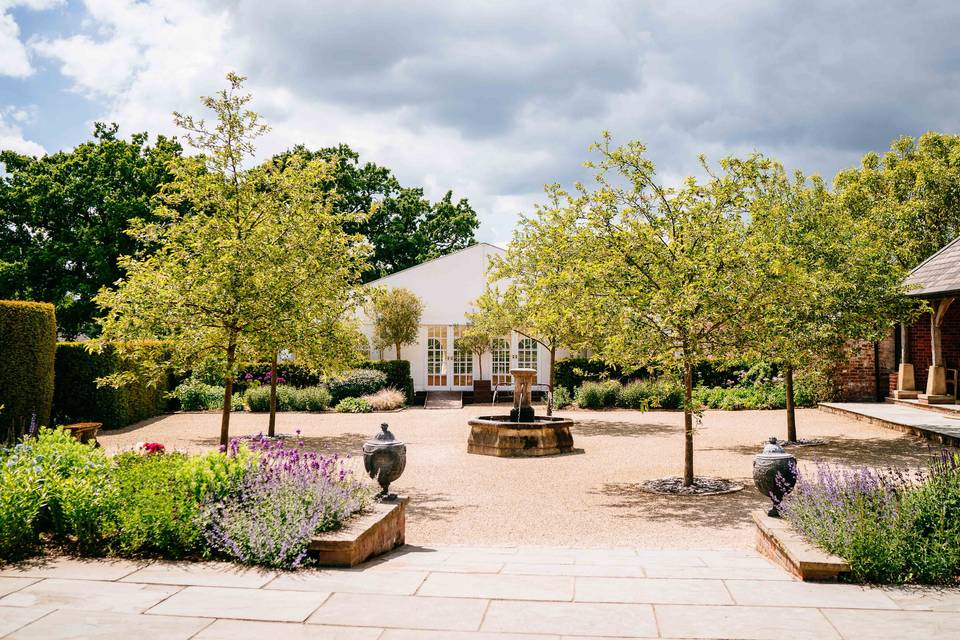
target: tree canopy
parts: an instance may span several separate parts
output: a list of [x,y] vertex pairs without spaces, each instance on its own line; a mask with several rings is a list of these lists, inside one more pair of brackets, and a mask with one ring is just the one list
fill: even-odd
[[122,341],[143,337],[159,337],[170,345],[170,363],[183,371],[210,362],[224,371],[224,405],[221,426],[221,445],[228,441],[233,381],[239,359],[291,342],[314,340],[340,328],[350,307],[351,288],[364,264],[368,246],[358,237],[345,233],[344,225],[360,215],[334,212],[328,190],[320,188],[330,170],[324,161],[293,158],[282,167],[272,163],[245,169],[255,156],[254,141],[267,130],[257,114],[246,107],[251,97],[241,93],[243,78],[229,74],[229,88],[202,100],[217,120],[210,124],[187,115],[175,114],[176,123],[187,132],[187,140],[203,154],[180,159],[172,165],[173,179],[162,191],[162,204],[155,212],[157,221],[137,221],[131,231],[144,247],[139,253],[120,259],[125,275],[116,289],[104,289],[96,299],[107,313],[102,322],[104,340]]
[[400,288],[374,287],[370,290],[367,308],[367,313],[373,323],[373,345],[376,350],[381,350],[391,346],[395,348],[395,360],[401,360],[401,346],[416,342],[423,310],[423,301],[409,289]]
[[171,177],[167,164],[181,155],[181,145],[174,139],[158,136],[151,147],[146,133],[136,133],[127,140],[118,137],[118,125],[95,124],[94,140],[82,143],[73,149],[35,158],[8,151],[0,151],[0,160],[5,170],[0,172],[0,298],[50,301],[56,306],[59,333],[67,339],[98,334],[94,296],[101,287],[111,285],[123,275],[117,259],[141,249],[138,238],[126,233],[132,219],[153,220],[153,198]]
[[372,245],[373,252],[362,280],[367,282],[474,244],[474,234],[479,225],[477,215],[465,198],[454,201],[452,191],[448,191],[439,201],[429,202],[422,187],[403,187],[389,169],[370,162],[361,163],[358,153],[345,144],[311,151],[301,145],[274,157],[274,162],[282,164],[293,154],[309,159],[321,159],[333,164],[333,186],[337,195],[337,208],[345,212],[370,212],[369,216],[348,226],[348,231],[364,235]]

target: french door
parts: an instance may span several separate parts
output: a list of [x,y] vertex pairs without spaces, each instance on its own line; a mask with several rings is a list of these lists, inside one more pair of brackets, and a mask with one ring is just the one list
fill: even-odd
[[462,335],[466,327],[462,325],[428,325],[426,345],[426,388],[434,390],[472,390],[474,374],[474,355],[471,351],[458,348],[458,340]]
[[510,341],[509,337],[495,337],[491,343],[491,383],[494,385],[506,385],[511,384],[512,380],[510,375],[511,361],[510,355],[511,355]]
[[431,389],[448,389],[447,377],[448,329],[447,325],[427,325],[426,356],[426,388]]

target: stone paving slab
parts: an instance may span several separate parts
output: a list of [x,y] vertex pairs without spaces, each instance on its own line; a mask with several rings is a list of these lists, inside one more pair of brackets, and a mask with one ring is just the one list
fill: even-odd
[[22,563],[8,567],[0,571],[0,576],[94,580],[114,581],[120,579],[148,565],[148,562],[138,562],[123,560],[93,559],[80,559],[64,557],[53,557],[32,559]]
[[197,640],[378,640],[383,632],[382,628],[368,627],[338,627],[322,625],[308,625],[292,623],[248,621],[219,619],[213,622],[193,638]]
[[840,638],[830,623],[819,610],[810,608],[774,607],[657,605],[655,609],[660,631],[664,637],[714,639],[779,640],[786,638],[793,640],[824,640]]
[[178,591],[179,587],[163,585],[140,584],[85,580],[46,579],[3,597],[0,601],[0,606],[14,606],[124,613],[140,613],[160,602]]
[[827,609],[822,612],[845,639],[866,638],[873,640],[927,640],[937,638],[957,638],[960,634],[960,614],[943,612],[891,611],[872,611],[868,616],[859,611],[840,609]]
[[374,595],[339,593],[333,595],[307,622],[334,625],[356,625],[361,622],[365,625],[398,628],[437,630],[478,630],[489,601],[477,599],[438,597]]
[[657,626],[652,606],[639,604],[581,603],[550,602],[492,601],[483,622],[482,630],[500,632],[609,636],[627,638],[658,638]]
[[277,576],[277,571],[266,571],[260,568],[239,566],[231,563],[219,562],[155,562],[122,578],[121,582],[131,582],[188,586],[240,587],[249,588],[258,588],[264,586]]
[[586,640],[601,638],[877,638],[957,638],[960,627],[960,589],[884,588],[800,582],[756,553],[747,550],[579,549],[555,547],[408,547],[358,568],[288,572],[262,571],[225,563],[138,563],[57,559],[3,570],[0,580],[0,638],[79,638],[237,640],[411,640]]
[[960,415],[948,415],[938,412],[890,403],[820,403],[821,410],[836,413],[874,424],[916,434],[935,441],[940,441],[955,446],[960,444]]
[[256,589],[210,587],[186,587],[174,595],[152,608],[147,613],[153,615],[170,615],[274,621],[302,622],[328,598],[329,593],[284,591]]
[[632,603],[665,604],[675,603],[682,604],[734,604],[722,581],[708,580],[657,578],[598,578],[582,577],[576,579],[576,591],[575,600],[579,602]]
[[47,615],[15,632],[10,637],[19,640],[50,640],[68,638],[90,640],[128,638],[139,640],[186,640],[211,623],[209,619],[174,617],[150,617],[141,615],[120,613],[58,610]]

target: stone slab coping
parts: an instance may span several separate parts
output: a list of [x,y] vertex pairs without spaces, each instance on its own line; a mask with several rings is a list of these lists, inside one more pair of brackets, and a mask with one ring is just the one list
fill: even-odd
[[338,530],[324,533],[314,537],[309,547],[310,552],[316,554],[320,566],[351,567],[361,563],[372,557],[382,554],[404,544],[405,540],[405,512],[409,497],[398,497],[392,502],[377,502],[366,512],[348,521],[344,527]]
[[850,569],[849,564],[841,558],[823,551],[813,546],[796,533],[785,520],[768,516],[764,510],[754,510],[751,515],[756,525],[756,546],[758,551],[797,577],[805,581],[836,581],[841,574],[849,573]]

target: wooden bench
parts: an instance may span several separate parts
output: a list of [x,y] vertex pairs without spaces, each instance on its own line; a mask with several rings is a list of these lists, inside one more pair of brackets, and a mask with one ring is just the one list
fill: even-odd
[[67,425],[63,425],[62,429],[70,431],[73,436],[82,443],[87,443],[92,442],[98,445],[96,438],[103,423],[95,422],[82,422]]

